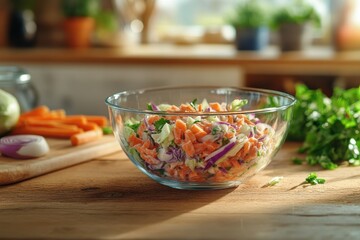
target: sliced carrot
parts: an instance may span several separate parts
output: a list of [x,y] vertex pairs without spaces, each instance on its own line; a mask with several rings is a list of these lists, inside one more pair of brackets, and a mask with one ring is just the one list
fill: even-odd
[[231,124],[235,123],[234,122],[234,117],[232,115],[228,115],[227,118],[227,122]]
[[207,132],[206,132],[197,124],[193,124],[190,128],[191,132],[195,135],[196,139],[198,139],[198,140],[205,136],[206,134],[207,136]]
[[202,176],[198,173],[194,171],[191,171],[188,176],[189,180],[189,181],[194,182],[201,182],[205,181],[204,177]]
[[221,111],[221,105],[217,102],[212,102],[214,103],[209,103],[209,106],[214,110],[218,112]]
[[229,131],[225,133],[224,136],[229,139],[230,139],[235,136],[235,133],[230,131]]
[[177,144],[181,144],[183,135],[185,133],[180,129],[175,127],[173,128],[174,142]]
[[180,111],[189,112],[195,112],[196,111],[192,106],[185,104],[181,104],[180,107]]
[[175,127],[180,129],[184,132],[186,131],[187,127],[186,123],[180,119],[177,119],[175,122]]
[[134,146],[138,144],[143,144],[143,141],[139,138],[134,135],[136,134],[133,134],[129,136],[128,141],[130,145],[130,146]]
[[176,106],[176,105],[172,105],[166,110],[169,112],[180,111],[179,107]]
[[29,134],[40,135],[44,137],[57,138],[69,138],[73,135],[84,131],[81,129],[73,130],[73,129],[53,128],[46,127],[30,126],[22,126],[24,127],[15,128],[11,133],[16,135],[21,134]]
[[152,124],[151,125],[153,124],[161,118],[159,115],[152,115],[148,117],[147,120],[148,124]]
[[75,146],[76,146],[98,140],[103,137],[103,133],[100,128],[95,130],[92,130],[79,133],[72,135],[70,139],[72,145]]
[[143,136],[144,131],[148,128],[147,127],[144,123],[141,123],[137,131],[137,133],[139,136]]
[[186,142],[188,141],[192,141],[190,142],[194,143],[196,142],[196,138],[194,134],[193,134],[191,130],[187,129],[184,134],[185,134],[185,140]]
[[188,142],[184,142],[182,145],[182,147],[185,152],[189,157],[193,157],[195,154],[195,150],[193,145],[191,141],[186,141]]

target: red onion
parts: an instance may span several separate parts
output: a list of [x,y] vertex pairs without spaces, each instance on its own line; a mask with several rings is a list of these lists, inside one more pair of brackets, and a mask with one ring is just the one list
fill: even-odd
[[236,143],[236,139],[234,138],[232,139],[231,139],[229,143],[223,146],[217,150],[208,155],[205,159],[205,161],[207,161],[206,165],[204,169],[205,170],[206,170],[212,166],[218,160],[228,152],[234,147]]
[[151,103],[152,110],[155,111],[160,111],[160,110],[157,105],[156,105],[153,103]]
[[36,135],[16,135],[14,136],[7,136],[0,139],[0,151],[3,156],[19,159],[26,159],[40,157],[44,155],[49,152],[49,147],[44,137]]

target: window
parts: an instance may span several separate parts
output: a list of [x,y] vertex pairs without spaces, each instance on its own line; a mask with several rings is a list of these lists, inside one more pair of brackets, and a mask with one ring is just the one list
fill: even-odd
[[[240,0],[170,0],[157,0],[157,6],[151,24],[151,41],[160,42],[190,43],[199,42],[207,42],[222,43],[231,42],[234,37],[234,31],[230,26],[226,24],[225,18]],[[308,1],[314,5],[320,14],[322,19],[322,25],[321,29],[316,29],[315,34],[315,39],[320,39],[319,42],[329,41],[329,33],[330,25],[329,12],[330,6],[327,0]],[[272,6],[278,7],[290,0],[261,0]]]

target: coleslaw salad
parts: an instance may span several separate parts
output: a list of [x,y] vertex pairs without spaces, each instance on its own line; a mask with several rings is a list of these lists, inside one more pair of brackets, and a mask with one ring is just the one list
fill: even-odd
[[[269,152],[275,130],[269,125],[263,123],[252,114],[234,114],[247,104],[247,100],[241,99],[235,99],[230,104],[214,102],[208,103],[206,99],[198,104],[196,99],[191,102],[182,104],[178,106],[166,104],[157,105],[149,102],[148,109],[152,112],[139,119],[126,119],[123,130],[124,144],[132,158],[153,174],[173,180],[196,183],[207,182],[221,183],[236,180],[260,159]],[[209,112],[231,112],[231,114],[205,115]],[[165,114],[161,113],[185,113],[183,114]],[[200,113],[197,116],[186,113]]]

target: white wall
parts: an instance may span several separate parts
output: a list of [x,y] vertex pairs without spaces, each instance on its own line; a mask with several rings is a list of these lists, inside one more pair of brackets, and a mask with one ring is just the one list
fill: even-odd
[[236,67],[215,66],[175,66],[123,65],[118,66],[114,65],[109,66],[105,65],[47,65],[27,64],[22,66],[31,74],[32,80],[39,92],[40,96],[40,103],[47,105],[52,109],[60,108],[64,108],[68,114],[103,114],[107,115],[107,108],[104,102],[105,98],[114,93],[126,90],[161,86],[188,85],[206,85],[229,86],[237,87],[242,86],[242,73],[240,69]]

